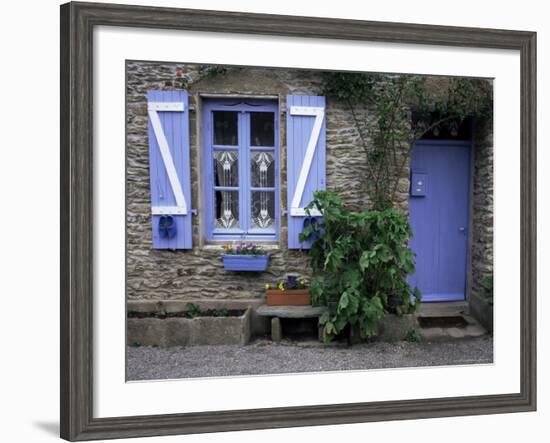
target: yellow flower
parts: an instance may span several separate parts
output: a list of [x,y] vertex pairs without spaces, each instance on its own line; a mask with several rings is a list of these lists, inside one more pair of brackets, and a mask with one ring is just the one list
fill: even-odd
[[285,289],[284,286],[284,282],[280,282],[278,286],[278,288],[282,291],[286,290]]
[[265,289],[268,290],[270,289],[270,284],[268,283],[265,284]]
[[301,279],[299,283],[303,286],[305,286],[305,280],[302,279],[302,281]]

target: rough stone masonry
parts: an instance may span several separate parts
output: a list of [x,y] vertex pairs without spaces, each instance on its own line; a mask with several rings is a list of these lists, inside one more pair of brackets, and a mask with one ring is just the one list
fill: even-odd
[[[321,95],[321,72],[275,68],[230,68],[222,75],[201,77],[199,65],[127,61],[127,144],[126,149],[127,191],[127,297],[129,301],[165,300],[242,300],[244,304],[261,299],[265,282],[273,284],[291,274],[308,277],[308,252],[286,249],[286,216],[281,217],[280,241],[268,247],[272,256],[268,271],[252,278],[244,273],[229,272],[223,269],[220,245],[206,244],[200,227],[202,203],[198,200],[202,177],[199,170],[201,143],[197,119],[201,94],[221,94],[251,96],[277,96],[279,101],[280,141],[280,209],[286,209],[286,168],[285,99],[288,94]],[[155,250],[151,248],[151,228],[146,94],[148,90],[172,90],[178,87],[176,76],[178,70],[189,80],[191,144],[192,208],[199,208],[199,215],[193,218],[193,249],[184,251]],[[327,188],[338,192],[350,208],[362,210],[368,203],[361,178],[365,176],[364,152],[359,146],[359,135],[354,126],[352,116],[345,105],[329,97],[326,110],[326,164]],[[469,273],[469,284],[472,294],[483,295],[479,280],[492,271],[492,222],[493,210],[492,187],[492,132],[483,125],[476,133],[474,162],[471,269]],[[395,204],[406,211],[409,187],[408,165],[399,181],[399,191]]]

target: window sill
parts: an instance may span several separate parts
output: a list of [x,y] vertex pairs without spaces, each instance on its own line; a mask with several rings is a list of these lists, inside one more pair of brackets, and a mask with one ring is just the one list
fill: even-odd
[[[217,251],[221,252],[223,244],[231,243],[226,241],[227,242],[213,243],[208,243],[203,245],[199,247],[199,250],[208,251]],[[259,242],[253,242],[259,245],[268,252],[273,252],[281,250],[281,246],[277,243]]]

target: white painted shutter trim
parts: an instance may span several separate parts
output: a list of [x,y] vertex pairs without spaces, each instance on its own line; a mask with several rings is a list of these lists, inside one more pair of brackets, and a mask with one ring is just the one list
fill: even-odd
[[165,134],[158,115],[158,111],[171,111],[184,112],[184,102],[169,102],[165,103],[153,102],[148,103],[148,113],[159,147],[163,161],[176,202],[176,206],[152,206],[152,215],[159,215],[165,214],[174,215],[187,215],[187,206],[180,180],[179,180]]
[[[314,116],[315,120],[309,140],[297,183],[291,204],[290,213],[291,216],[307,216],[305,209],[300,207],[300,203],[304,192],[305,186],[315,152],[323,122],[325,114],[325,107],[312,107],[290,106],[290,115]],[[323,215],[317,210],[313,208],[310,212],[311,215],[318,216]]]
[[148,111],[175,111],[184,112],[184,102],[148,102]]

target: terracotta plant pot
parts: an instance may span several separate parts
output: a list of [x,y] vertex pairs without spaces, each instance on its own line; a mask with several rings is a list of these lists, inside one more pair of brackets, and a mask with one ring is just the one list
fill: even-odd
[[266,292],[266,301],[267,305],[272,306],[301,305],[311,305],[311,297],[309,293],[309,289],[298,289],[284,290],[284,291],[277,289],[267,289]]

